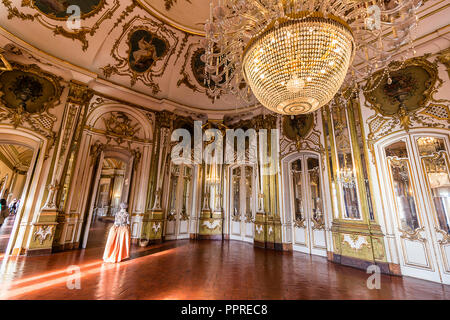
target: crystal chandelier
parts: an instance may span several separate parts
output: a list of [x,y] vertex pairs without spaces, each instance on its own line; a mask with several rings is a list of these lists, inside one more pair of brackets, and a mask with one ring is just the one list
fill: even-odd
[[215,8],[211,2],[210,19],[205,23],[206,38],[204,42],[206,49],[203,59],[206,64],[206,83],[212,96],[218,97],[222,93],[238,94],[249,103],[256,99],[265,107],[275,112],[290,115],[309,113],[328,103],[342,87],[350,87],[357,91],[358,83],[380,68],[385,68],[385,75],[389,77],[389,62],[398,49],[409,42],[412,47],[411,29],[417,24],[415,13],[421,3],[416,0],[262,0],[220,0]]

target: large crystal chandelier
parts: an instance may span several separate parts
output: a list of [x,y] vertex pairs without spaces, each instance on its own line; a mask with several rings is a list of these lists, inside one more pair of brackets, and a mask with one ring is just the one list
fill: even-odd
[[271,110],[283,114],[293,115],[313,112],[330,101],[345,83],[345,87],[357,88],[358,83],[380,68],[385,68],[385,75],[389,77],[389,63],[393,55],[405,44],[412,44],[411,30],[417,23],[415,12],[421,3],[416,0],[376,0],[372,1],[360,0],[220,0],[215,8],[211,2],[210,19],[205,23],[206,38],[204,42],[206,49],[203,59],[206,64],[206,81],[211,95],[218,96],[223,93],[238,94],[249,102],[255,97],[262,105]]

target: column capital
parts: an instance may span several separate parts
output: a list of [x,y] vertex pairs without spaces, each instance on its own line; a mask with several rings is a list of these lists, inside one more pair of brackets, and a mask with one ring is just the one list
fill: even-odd
[[69,89],[68,102],[80,105],[84,105],[88,103],[91,99],[94,93],[93,92],[86,84],[78,83],[80,82],[71,81],[69,85]]

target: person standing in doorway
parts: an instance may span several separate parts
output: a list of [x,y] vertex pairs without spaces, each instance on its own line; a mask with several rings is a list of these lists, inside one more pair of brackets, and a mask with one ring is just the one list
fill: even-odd
[[4,221],[8,216],[9,215],[8,208],[7,204],[6,199],[1,199],[0,202],[0,228],[3,225]]
[[17,201],[15,205],[14,212],[13,210],[13,215],[16,215],[17,211],[18,212],[20,205],[20,199],[18,200]]
[[14,215],[16,211],[17,201],[18,203],[17,199],[13,199],[13,200],[9,205],[9,213],[10,215]]

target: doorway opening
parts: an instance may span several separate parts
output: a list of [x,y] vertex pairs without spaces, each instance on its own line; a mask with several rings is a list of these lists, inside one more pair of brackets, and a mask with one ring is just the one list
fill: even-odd
[[111,157],[105,157],[102,162],[99,168],[100,174],[99,178],[94,183],[96,191],[90,217],[90,224],[87,241],[83,248],[88,248],[105,247],[109,229],[113,225],[116,213],[120,210],[120,203],[127,202],[127,198],[129,183],[129,176],[127,172],[128,167],[126,163],[120,159]]
[[[11,235],[15,219],[21,205],[25,200],[23,196],[28,173],[30,169],[34,153],[34,149],[17,144],[0,143],[0,204],[1,215],[6,218],[0,228],[0,257],[3,256],[8,245]],[[3,219],[0,218],[0,224]]]
[[250,165],[239,165],[230,168],[230,194],[229,201],[230,223],[230,239],[244,241],[253,243],[254,233],[253,231],[254,227],[254,220],[256,212],[256,205],[257,191],[255,187],[256,185],[256,171],[254,166]]
[[322,177],[321,160],[318,154],[307,152],[301,152],[292,154],[283,160],[284,171],[286,211],[286,224],[290,225],[292,244],[293,242],[293,250],[315,255],[327,256],[327,238],[325,226],[326,214],[323,197],[324,193]]

